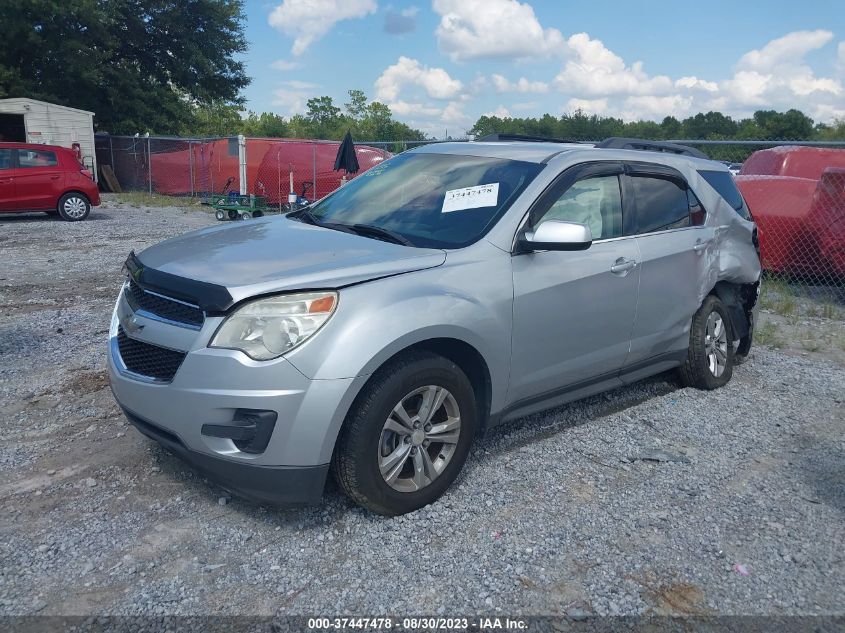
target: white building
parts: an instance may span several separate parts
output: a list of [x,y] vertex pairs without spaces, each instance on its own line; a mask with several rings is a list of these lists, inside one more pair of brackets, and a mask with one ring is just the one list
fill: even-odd
[[57,145],[69,148],[75,143],[79,143],[83,162],[97,178],[97,169],[94,139],[93,118],[95,113],[27,98],[0,99],[0,142],[22,142]]

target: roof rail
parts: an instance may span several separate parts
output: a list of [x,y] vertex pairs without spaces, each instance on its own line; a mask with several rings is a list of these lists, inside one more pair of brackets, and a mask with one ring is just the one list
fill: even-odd
[[596,148],[617,149],[625,149],[654,151],[688,156],[698,158],[709,159],[709,157],[702,152],[694,148],[687,146],[668,142],[629,138],[617,137],[610,137],[595,145]]
[[509,141],[538,142],[567,143],[581,143],[584,141],[580,141],[550,137],[539,136],[518,134],[498,133],[494,133],[476,140],[482,142]]

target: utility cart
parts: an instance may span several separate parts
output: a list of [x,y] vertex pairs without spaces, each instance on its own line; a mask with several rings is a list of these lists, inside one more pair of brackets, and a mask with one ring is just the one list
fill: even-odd
[[220,221],[233,220],[242,220],[260,217],[272,211],[272,208],[267,206],[267,196],[241,195],[234,192],[230,192],[226,194],[213,194],[211,203],[215,211],[215,218]]

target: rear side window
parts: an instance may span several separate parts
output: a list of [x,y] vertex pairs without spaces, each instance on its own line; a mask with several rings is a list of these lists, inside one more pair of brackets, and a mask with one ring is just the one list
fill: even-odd
[[643,176],[635,175],[631,177],[637,212],[637,233],[640,234],[686,227],[690,226],[690,219],[691,203],[686,186],[674,179],[651,176]]
[[0,149],[0,170],[6,170],[11,169],[11,149]]
[[58,165],[57,157],[55,152],[43,150],[18,150],[18,159],[20,168],[42,167],[52,167]]
[[718,171],[700,170],[698,173],[706,180],[741,217],[747,220],[751,220],[751,215],[746,204],[735,183],[733,176],[728,172]]

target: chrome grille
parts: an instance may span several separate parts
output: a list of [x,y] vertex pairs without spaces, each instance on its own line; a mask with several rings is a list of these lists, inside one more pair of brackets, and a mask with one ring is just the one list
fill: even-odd
[[156,317],[197,328],[201,327],[204,321],[204,313],[200,308],[177,301],[152,292],[146,291],[131,278],[126,293],[127,299],[134,310],[142,310]]

